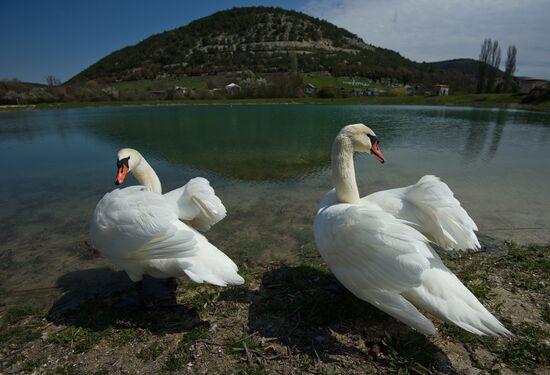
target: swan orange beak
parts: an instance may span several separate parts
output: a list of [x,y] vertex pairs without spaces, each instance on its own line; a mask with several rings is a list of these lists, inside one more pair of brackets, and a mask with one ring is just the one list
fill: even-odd
[[384,163],[384,157],[381,151],[378,146],[378,142],[375,142],[371,147],[371,153],[374,154],[381,163]]
[[118,170],[114,183],[115,185],[119,185],[122,184],[128,172],[129,168],[126,164],[122,164],[118,169]]

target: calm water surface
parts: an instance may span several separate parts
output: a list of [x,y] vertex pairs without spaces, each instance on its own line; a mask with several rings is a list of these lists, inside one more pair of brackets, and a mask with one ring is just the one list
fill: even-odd
[[56,290],[68,283],[85,283],[82,273],[99,278],[106,263],[91,254],[86,245],[88,222],[95,205],[104,193],[113,189],[116,153],[121,146],[139,149],[160,176],[165,191],[181,186],[190,178],[200,175],[208,178],[228,209],[228,217],[209,232],[208,238],[240,263],[271,259],[292,261],[298,254],[313,251],[311,226],[318,202],[330,187],[329,154],[332,140],[343,125],[360,122],[370,125],[379,136],[386,163],[382,165],[367,155],[355,157],[361,194],[412,184],[425,174],[436,174],[444,179],[477,223],[482,233],[498,239],[509,239],[524,243],[550,241],[550,115],[536,112],[458,108],[382,106],[253,105],[230,106],[200,106],[123,107],[0,113],[0,192],[2,199],[0,210],[0,290],[4,295],[30,298],[26,290]]

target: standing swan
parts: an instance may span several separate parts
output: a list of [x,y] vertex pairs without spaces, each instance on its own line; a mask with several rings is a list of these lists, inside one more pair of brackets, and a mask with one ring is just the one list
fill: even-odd
[[116,189],[104,196],[97,205],[90,224],[90,238],[92,243],[113,265],[125,270],[129,277],[135,284],[140,297],[140,302],[145,305],[142,292],[142,279],[144,274],[160,278],[178,277],[185,274],[193,281],[199,283],[205,282],[220,286],[231,284],[242,284],[245,280],[237,273],[238,269],[232,260],[213,245],[195,229],[205,231],[226,216],[225,208],[205,178],[192,178],[185,186],[162,195],[160,181],[153,169],[137,150],[129,149],[121,149],[118,153],[117,165],[118,169],[115,184],[120,185],[124,180],[127,173],[131,172],[141,185],[120,189]]
[[479,243],[474,232],[477,228],[446,184],[433,176],[423,176],[417,184],[403,188],[378,192],[360,199],[355,178],[353,152],[369,152],[384,162],[375,133],[362,123],[343,127],[334,142],[332,152],[332,171],[335,188],[328,193],[322,201],[314,222],[314,235],[317,247],[337,279],[357,297],[372,304],[392,316],[426,335],[435,334],[436,330],[432,322],[416,309],[418,307],[447,322],[452,323],[474,334],[495,336],[511,334],[474,296],[444,264],[430,245],[430,240],[445,248],[478,249]]

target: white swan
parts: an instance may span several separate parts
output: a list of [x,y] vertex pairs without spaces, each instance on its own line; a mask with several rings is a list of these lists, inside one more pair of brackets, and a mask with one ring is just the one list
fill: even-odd
[[237,273],[238,269],[232,260],[208,241],[205,237],[195,229],[206,230],[226,216],[225,208],[205,178],[192,178],[185,186],[162,195],[160,181],[153,169],[137,150],[129,149],[121,149],[118,153],[117,165],[118,171],[115,184],[121,184],[129,171],[132,173],[141,185],[116,190],[106,194],[99,202],[93,214],[90,227],[90,238],[92,243],[114,266],[125,270],[129,277],[135,284],[143,305],[142,280],[144,274],[160,278],[177,277],[185,274],[193,281],[199,283],[205,282],[220,286],[231,284],[242,284],[245,280]]
[[480,335],[504,335],[511,334],[475,297],[444,264],[430,245],[430,240],[445,248],[479,248],[479,243],[474,232],[478,228],[460,205],[447,185],[434,176],[423,176],[417,184],[403,188],[384,191],[360,198],[355,178],[353,152],[369,152],[384,162],[375,133],[362,123],[344,127],[335,139],[332,151],[332,172],[335,186],[322,201],[314,222],[314,235],[318,250],[338,280],[357,297],[368,302],[424,334],[434,334],[436,330],[432,322],[416,309],[418,307],[447,322],[453,323],[468,331]]

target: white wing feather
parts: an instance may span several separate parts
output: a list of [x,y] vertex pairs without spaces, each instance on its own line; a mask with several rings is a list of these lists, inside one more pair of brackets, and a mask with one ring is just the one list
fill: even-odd
[[226,216],[226,209],[221,201],[216,195],[214,190],[206,179],[201,177],[197,177],[192,179],[184,186],[164,194],[165,198],[176,206],[178,217],[200,231],[206,231]]
[[321,208],[316,218],[314,229],[315,238],[319,251],[337,278],[356,296],[373,304],[382,310],[425,334],[435,334],[435,329],[432,323],[415,308],[414,304],[447,321],[452,322],[473,333],[493,335],[510,334],[479,302],[459,280],[444,265],[424,236],[405,221],[397,218],[373,204],[362,205],[336,204],[331,206]]
[[90,237],[93,245],[101,251],[107,258],[118,259],[150,259],[179,258],[188,256],[197,251],[195,235],[192,230],[183,230],[177,225],[179,221],[174,209],[170,206],[162,196],[156,193],[143,190],[142,186],[134,186],[123,189],[117,189],[105,195],[97,205],[93,216],[90,228]]
[[437,177],[430,175],[425,175],[416,184],[403,188],[393,189],[374,193],[363,198],[361,202],[365,203],[372,202],[380,206],[383,210],[392,214],[397,217],[414,223],[418,225],[418,229],[432,241],[446,250],[464,250],[471,249],[476,250],[480,248],[480,244],[475,233],[478,229],[475,223],[460,204],[448,186]]

